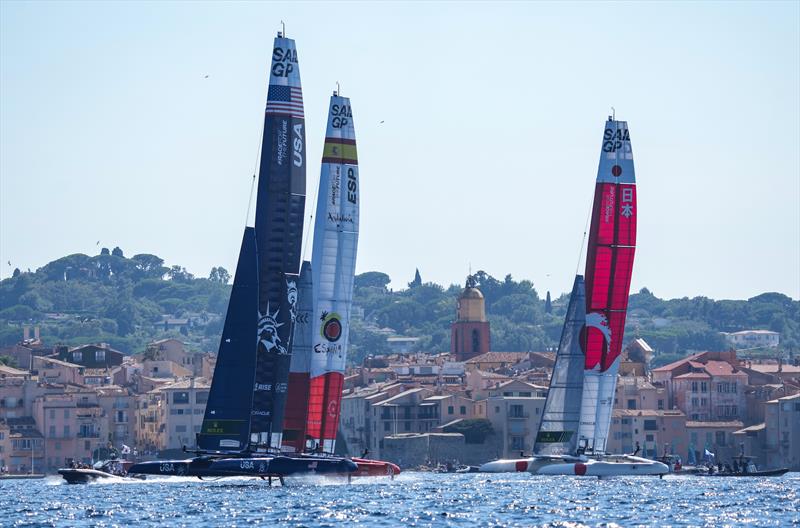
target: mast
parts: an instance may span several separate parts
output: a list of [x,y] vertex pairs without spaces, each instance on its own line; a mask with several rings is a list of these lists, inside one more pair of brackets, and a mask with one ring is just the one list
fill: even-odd
[[310,261],[303,261],[301,268],[300,278],[298,284],[298,307],[293,339],[293,348],[289,376],[288,395],[284,420],[283,445],[288,446],[298,452],[302,452],[305,444],[308,397],[310,383],[309,376],[312,351],[312,333],[316,326],[313,322],[313,298],[311,265]]
[[634,163],[627,122],[610,117],[605,125],[598,170],[586,262],[586,314],[584,386],[579,436],[587,441],[587,446],[597,452],[605,452],[613,405],[622,345],[636,240],[636,223],[637,213]]
[[554,455],[575,454],[577,446],[582,397],[584,373],[584,355],[581,342],[581,337],[585,322],[585,289],[583,276],[577,275],[575,279],[571,294],[543,413],[533,450],[534,455]]
[[259,448],[280,448],[292,345],[291,341],[297,306],[297,282],[300,262],[306,179],[305,128],[302,93],[295,42],[279,33],[274,42],[262,142],[255,217],[255,231],[259,257],[258,342],[251,415],[251,444]]
[[314,341],[311,365],[307,433],[325,452],[333,452],[337,433],[347,351],[359,226],[359,189],[357,153],[351,104],[349,99],[334,93],[330,100],[328,121],[322,161],[319,198],[317,203],[312,258],[312,268],[314,295]]
[[253,227],[245,227],[232,289],[221,338],[210,391],[200,432],[197,437],[198,448],[205,450],[246,450],[250,432],[250,416],[253,394],[252,389],[256,360],[256,344],[253,338],[257,324],[258,288],[258,263],[255,232]]

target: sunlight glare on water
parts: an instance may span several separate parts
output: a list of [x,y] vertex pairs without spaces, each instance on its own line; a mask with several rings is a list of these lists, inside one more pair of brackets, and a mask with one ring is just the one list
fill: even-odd
[[317,527],[358,524],[364,526],[558,526],[569,527],[592,526],[800,526],[800,473],[791,473],[779,478],[707,478],[687,477],[606,479],[534,476],[526,474],[441,474],[405,472],[393,481],[383,477],[356,479],[349,486],[344,479],[313,477],[287,479],[287,486],[274,485],[271,489],[265,481],[247,478],[234,478],[206,481],[183,477],[156,478],[146,481],[111,480],[87,485],[68,485],[56,478],[0,481],[0,526],[55,526],[234,526],[256,524]]

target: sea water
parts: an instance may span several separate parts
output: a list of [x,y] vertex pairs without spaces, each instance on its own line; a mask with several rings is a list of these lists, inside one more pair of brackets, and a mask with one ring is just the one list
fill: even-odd
[[602,480],[586,477],[547,477],[524,474],[441,474],[406,472],[393,480],[378,477],[354,479],[350,485],[343,479],[310,478],[286,480],[286,487],[256,479],[234,478],[209,481],[179,477],[134,481],[103,481],[91,484],[69,485],[56,476],[38,480],[0,480],[0,526],[75,526],[223,526],[227,528],[255,525],[324,527],[329,526],[568,526],[800,526],[800,472],[772,478],[709,478],[685,476],[613,478]]

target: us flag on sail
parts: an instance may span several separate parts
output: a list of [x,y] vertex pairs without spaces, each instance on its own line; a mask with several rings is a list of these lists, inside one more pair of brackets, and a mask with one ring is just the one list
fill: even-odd
[[273,85],[270,85],[268,91],[268,97],[266,109],[267,114],[287,115],[297,118],[304,118],[302,91],[301,87]]

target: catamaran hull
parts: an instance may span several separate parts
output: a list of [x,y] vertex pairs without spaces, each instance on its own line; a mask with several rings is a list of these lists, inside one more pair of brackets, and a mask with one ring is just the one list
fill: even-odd
[[127,477],[113,474],[93,469],[79,469],[65,468],[63,469],[59,469],[58,472],[68,484],[84,484],[104,479],[127,480],[133,480]]
[[588,460],[584,462],[566,463],[556,463],[547,465],[538,469],[534,474],[543,475],[567,475],[603,477],[618,476],[661,476],[669,473],[669,468],[663,463],[637,457],[620,457],[603,460]]
[[130,468],[129,473],[174,476],[220,477],[241,476],[259,477],[286,476],[304,474],[349,474],[357,471],[357,465],[348,459],[338,458],[324,458],[275,456],[277,457],[243,458],[200,458],[185,460],[153,461],[137,464]]
[[353,458],[352,461],[357,464],[357,470],[352,475],[357,477],[378,476],[388,476],[392,478],[401,473],[400,467],[390,462],[357,458]]

